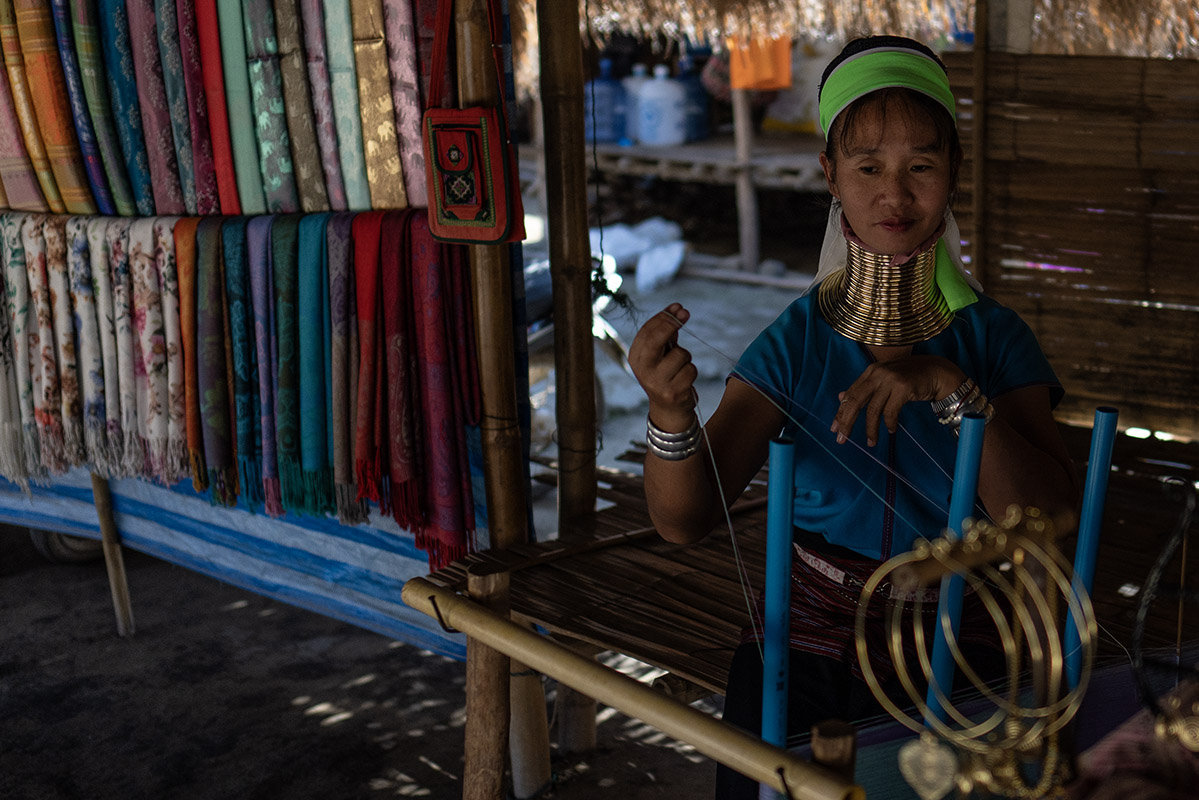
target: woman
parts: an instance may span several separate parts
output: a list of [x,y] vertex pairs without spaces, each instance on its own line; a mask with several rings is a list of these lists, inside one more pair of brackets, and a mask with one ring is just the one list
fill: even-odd
[[[1077,492],[1073,468],[1051,414],[1063,391],[1030,330],[1016,315],[985,296],[960,265],[958,230],[948,207],[962,157],[945,67],[927,47],[906,38],[880,36],[853,41],[825,70],[820,92],[821,125],[828,143],[820,158],[833,201],[816,282],[750,345],[734,370],[719,407],[702,428],[698,425],[693,384],[697,374],[686,349],[678,345],[678,329],[690,319],[686,309],[675,303],[644,324],[631,347],[630,362],[649,399],[645,484],[653,522],[664,539],[692,543],[711,532],[766,459],[770,439],[784,429],[797,439],[791,645],[790,733],[804,733],[823,718],[857,719],[879,711],[856,662],[853,628],[858,587],[883,560],[910,549],[917,538],[936,536],[946,525],[957,431],[966,412],[981,412],[986,420],[978,496],[987,514],[1000,517],[1011,503],[1052,513],[1073,509]],[[757,733],[760,726],[761,662],[755,633],[748,631],[730,670],[725,719]],[[755,785],[728,770],[718,771],[718,797],[756,797]],[[880,617],[867,631],[875,674],[890,676]],[[962,637],[964,649],[982,639],[967,615]]]

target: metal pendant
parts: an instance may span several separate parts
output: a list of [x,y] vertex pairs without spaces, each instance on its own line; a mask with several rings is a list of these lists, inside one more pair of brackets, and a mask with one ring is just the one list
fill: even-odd
[[898,763],[900,772],[921,800],[941,800],[955,787],[958,768],[958,760],[953,749],[940,741],[932,734],[926,731],[918,739],[906,743],[898,751]]

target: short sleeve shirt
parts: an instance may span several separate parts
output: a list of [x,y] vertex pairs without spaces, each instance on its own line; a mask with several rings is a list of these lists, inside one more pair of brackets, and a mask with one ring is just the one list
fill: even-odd
[[[881,425],[875,447],[866,446],[864,415],[858,417],[848,442],[839,446],[829,429],[839,405],[838,394],[848,388],[874,360],[867,347],[834,331],[818,312],[816,290],[795,300],[744,352],[732,375],[763,392],[783,409],[788,418],[786,432],[796,440],[794,525],[823,535],[830,542],[879,561],[910,549],[918,538],[935,538],[946,528],[957,440],[948,426],[941,425],[927,403],[906,403],[895,435]],[[913,346],[913,355],[939,355],[958,365],[991,400],[1023,387],[1049,386],[1053,407],[1061,400],[1063,389],[1027,324],[1015,313],[980,293],[976,302],[958,311],[948,327],[936,336]]]

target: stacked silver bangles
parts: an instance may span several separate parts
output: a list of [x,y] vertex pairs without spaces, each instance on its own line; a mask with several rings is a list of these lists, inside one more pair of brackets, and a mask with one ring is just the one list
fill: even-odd
[[941,424],[951,426],[955,436],[959,434],[963,416],[969,413],[976,413],[984,416],[984,424],[990,422],[994,415],[994,410],[986,397],[972,379],[967,378],[956,390],[946,397],[931,403],[932,409]]
[[668,432],[658,428],[647,416],[647,427],[646,440],[649,451],[659,458],[668,461],[680,461],[688,458],[698,451],[702,435],[702,429],[699,424],[698,417],[694,418],[692,423],[688,429],[682,432]]

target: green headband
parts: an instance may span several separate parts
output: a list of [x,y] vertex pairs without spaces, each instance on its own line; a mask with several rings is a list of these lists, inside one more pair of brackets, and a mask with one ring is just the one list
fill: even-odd
[[819,103],[821,129],[826,137],[834,119],[854,101],[876,90],[894,87],[908,88],[929,96],[941,103],[953,117],[955,113],[954,98],[945,72],[935,60],[913,50],[880,48],[865,51],[849,58],[837,67],[825,82],[821,91]]

